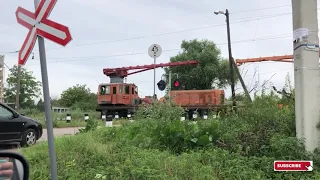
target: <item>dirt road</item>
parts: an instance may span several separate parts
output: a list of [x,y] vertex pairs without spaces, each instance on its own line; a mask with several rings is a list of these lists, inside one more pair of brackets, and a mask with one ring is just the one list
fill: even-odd
[[[57,137],[65,135],[73,135],[77,133],[78,132],[80,131],[78,130],[85,127],[73,127],[71,128],[54,128],[54,137]],[[37,141],[43,141],[47,140],[47,129],[45,129],[44,128],[43,133],[42,137]]]
[[[84,127],[73,127],[71,128],[54,128],[54,137],[57,137],[67,135],[72,135],[76,134],[79,130],[80,129]],[[2,150],[6,150],[15,149],[19,147],[18,143],[9,143],[11,144],[1,145],[0,146],[0,151]],[[36,142],[46,141],[47,139],[47,129],[43,129],[43,133],[42,137]]]
[[[75,135],[75,134],[80,131],[78,130],[83,128],[85,127],[73,127],[69,128],[55,128],[53,129],[55,138],[61,136],[71,135]],[[6,150],[15,149],[19,147],[18,144],[20,143],[13,143],[5,145],[0,145],[0,151],[2,150]],[[47,129],[43,129],[43,132],[42,137],[36,142],[47,141]],[[115,127],[119,127],[121,125],[114,125]]]

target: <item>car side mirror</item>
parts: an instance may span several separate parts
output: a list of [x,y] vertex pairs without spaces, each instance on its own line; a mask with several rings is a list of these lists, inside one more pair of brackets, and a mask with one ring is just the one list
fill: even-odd
[[21,155],[17,153],[13,152],[9,152],[3,151],[4,152],[0,152],[0,179],[13,179],[28,180],[29,178],[29,167],[28,163],[25,158]]
[[13,113],[12,118],[18,118],[19,116],[19,114],[17,113]]

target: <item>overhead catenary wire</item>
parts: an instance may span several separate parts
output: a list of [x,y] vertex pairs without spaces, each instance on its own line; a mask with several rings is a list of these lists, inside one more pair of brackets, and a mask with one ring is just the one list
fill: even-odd
[[[132,38],[122,39],[117,40],[100,42],[97,43],[79,44],[78,45],[63,47],[66,48],[81,46],[85,46],[89,45],[100,44],[118,42],[132,40],[150,37],[157,36],[159,36],[171,34],[183,32],[196,30],[199,29],[203,29],[213,27],[222,26],[226,24],[218,24],[220,25],[215,25],[204,27],[189,29],[184,30],[180,31],[168,32],[169,33],[156,34],[148,36],[144,36]],[[137,53],[129,53],[113,55],[101,56],[78,57],[64,58],[49,58],[52,59],[61,59],[64,61],[50,61],[47,63],[61,63],[65,62],[76,61],[94,59],[98,59],[114,57],[128,56],[146,54],[144,53],[139,52]],[[251,42],[257,41],[273,39],[288,38],[292,36],[289,36],[290,32],[289,34],[288,32],[288,36],[284,36],[278,35],[273,37],[265,38],[258,38],[245,40],[235,41],[231,43],[243,43],[253,41]],[[239,23],[258,20],[263,19],[274,17],[291,14],[292,13],[281,13],[283,14],[267,15],[269,16],[259,17],[255,17],[254,19],[242,21],[234,22],[231,23]],[[164,52],[174,51],[178,51],[182,49],[170,49],[168,50],[164,50]],[[9,51],[11,52],[7,52],[5,53],[11,54],[17,53],[20,51]],[[218,43],[220,44],[215,44],[218,45],[224,45],[228,43]],[[31,65],[39,65],[37,64],[28,64]],[[260,9],[252,9],[255,10],[262,10]],[[61,49],[59,48],[52,48],[55,49]],[[271,9],[274,7],[270,7],[269,9]],[[268,9],[268,8],[262,8],[264,9]],[[35,59],[33,60],[37,60],[39,59]],[[237,13],[240,12],[239,10]]]
[[[114,55],[98,56],[90,56],[72,57],[67,58],[65,57],[59,57],[55,58],[53,57],[49,59],[61,60],[65,60],[63,61],[54,61],[54,63],[63,62],[76,61],[83,60],[87,60],[98,59],[114,57],[129,56],[145,54],[147,54],[147,52],[138,52],[134,53],[127,53]],[[234,41],[232,42],[233,44],[260,41],[268,40],[286,38],[291,38],[292,36],[288,34],[280,34],[282,35],[271,36],[259,38],[255,38],[244,40]],[[177,51],[181,51],[181,48],[175,48],[173,49],[166,49],[162,51],[164,52]],[[218,43],[215,45],[227,45],[227,43]],[[33,60],[37,60],[39,59],[35,59]]]
[[[280,34],[272,36],[269,36],[257,38],[246,39],[244,40],[232,41],[232,43],[241,43],[259,41],[275,39],[285,38],[292,37],[291,33],[283,33],[285,34]],[[94,58],[98,57],[99,58],[110,57],[110,56],[88,56],[90,57],[80,56],[82,57],[78,57],[60,58],[56,58],[52,57],[49,59],[62,59],[79,58]],[[113,57],[127,55],[133,55],[142,54],[146,54],[144,53],[128,53],[124,54],[116,55],[111,55],[112,58]],[[226,42],[222,43],[216,43],[216,45],[225,45],[228,43]],[[175,48],[177,49],[163,50],[165,51],[182,50]],[[34,60],[39,60],[37,59],[31,59]],[[15,52],[18,53],[18,52],[19,51]]]
[[[136,53],[128,53],[112,55],[100,56],[79,57],[63,58],[47,58],[50,59],[56,59],[56,61],[48,61],[47,63],[53,64],[62,63],[72,62],[79,61],[88,60],[101,59],[118,57],[131,56],[146,54],[148,53],[144,52],[138,52]],[[273,37],[265,38],[260,38],[245,40],[231,42],[234,43],[238,43],[253,42],[257,41],[268,40],[284,38],[290,38],[293,36],[277,36]],[[175,49],[171,49],[163,50],[163,53],[173,51],[181,51],[180,47]],[[40,64],[36,63],[38,64],[27,64],[27,66],[37,66]],[[39,61],[39,59],[30,59],[28,60],[33,62],[35,61]],[[228,43],[221,43],[219,44],[215,44],[218,45],[225,45]]]
[[[53,64],[59,63],[72,62],[77,61],[88,60],[101,59],[118,57],[131,56],[146,54],[148,54],[145,52],[139,52],[135,53],[128,53],[112,55],[100,56],[90,56],[74,57],[64,58],[60,57],[56,58],[48,58],[56,61],[48,61],[48,63],[55,63]],[[245,40],[233,41],[232,43],[236,44],[239,43],[244,43],[251,42],[268,40],[286,38],[290,38],[293,36],[289,35],[283,34],[282,35],[272,36],[261,38],[249,39]],[[167,49],[163,50],[163,53],[173,51],[181,51],[181,49],[180,48],[177,48],[173,49]],[[28,60],[33,62],[35,61],[39,61],[39,59],[32,59]],[[225,45],[228,43],[219,43],[215,45]],[[40,65],[38,64],[28,64],[27,66]]]
[[[283,69],[272,71],[270,71],[258,73],[245,75],[244,78],[249,76],[249,77],[257,75],[267,74],[280,72],[292,70],[294,69],[290,68],[285,68],[287,69]],[[277,63],[279,63],[278,61]]]
[[[126,39],[101,42],[85,44],[80,44],[71,46],[63,47],[64,48],[69,48],[82,46],[86,46],[103,44],[117,42],[140,39],[144,38],[160,36],[168,35],[178,33],[185,32],[198,30],[211,28],[220,26],[224,26],[226,24],[222,24],[218,25],[215,25],[190,29],[165,33],[158,34],[147,36],[138,37]],[[236,22],[232,22],[231,24],[246,22],[253,21],[270,18],[279,16],[288,15],[292,13],[282,13],[284,14],[272,15],[261,16],[259,17],[255,17],[255,19],[242,21]],[[95,58],[97,57],[92,57],[95,59],[112,57],[127,56],[133,55],[146,54],[147,53],[128,53],[126,54],[112,55],[101,57]],[[245,42],[256,41],[274,39],[290,37],[292,36],[287,36],[285,37],[279,37],[264,39],[252,39],[237,41],[231,43],[241,43]],[[260,8],[262,9],[257,9],[242,11],[244,12],[261,10],[266,9],[272,9],[270,8]],[[85,60],[89,58],[87,57],[79,57],[83,59],[76,59],[71,61]],[[9,52],[5,52],[8,54],[12,54],[20,52],[18,51],[13,51]],[[57,63],[68,62],[68,60],[67,61],[49,62],[47,63]],[[177,51],[182,49],[170,49],[168,50],[164,50],[167,51]],[[67,58],[49,58],[51,59],[69,59]],[[241,13],[241,11],[237,11],[232,13],[231,14]],[[237,19],[248,19],[251,17],[247,17],[245,18],[234,18]],[[216,44],[219,45],[224,45],[227,43],[219,43],[221,44]],[[59,48],[54,48],[50,49],[47,50],[57,49],[61,49]],[[37,65],[39,64],[35,64],[33,65]]]
[[[114,40],[98,42],[94,43],[90,43],[74,45],[65,47],[53,48],[48,48],[48,50],[47,51],[64,48],[68,48],[84,46],[95,45],[110,43],[120,42],[125,41],[141,39],[150,37],[154,37],[159,36],[168,35],[172,34],[185,32],[198,30],[216,27],[220,26],[224,26],[226,24],[217,24],[219,25],[214,25],[203,27],[194,28],[177,31],[175,31],[164,33],[155,34],[147,36],[136,37],[123,39]],[[232,18],[235,19],[248,19],[250,20],[247,20],[235,22],[231,22],[230,24],[240,23],[245,22],[254,21],[264,19],[271,18],[279,16],[289,15],[293,14],[290,12],[288,13],[275,14],[271,15],[259,16],[240,18]],[[235,14],[247,12],[258,11],[270,9],[274,9],[284,7],[288,7],[292,5],[280,5],[282,6],[277,6],[262,8],[253,9],[238,11],[232,12],[229,14]],[[18,53],[20,51],[18,50],[14,51],[4,52],[0,52],[0,54]],[[252,18],[254,19],[250,19],[248,18]],[[317,8],[318,10],[320,9],[318,8]]]
[[[143,36],[141,36],[129,38],[115,40],[111,40],[98,42],[88,43],[72,45],[64,47],[50,48],[48,48],[47,52],[51,50],[71,48],[77,47],[88,46],[98,45],[111,43],[122,42],[126,41],[142,39],[146,38],[162,36],[180,33],[194,31],[199,30],[208,29],[221,26],[225,26],[226,25],[224,22],[223,24],[219,24],[206,26],[194,28],[187,29],[174,31],[162,33],[155,34]],[[269,15],[259,17],[255,16],[251,18],[253,19],[249,19],[251,17],[247,17],[246,16],[247,20],[238,21],[232,22],[230,22],[230,24],[234,24],[243,23],[247,22],[254,21],[276,17],[288,15],[289,15],[293,14],[290,12],[288,13],[284,13]],[[4,52],[0,52],[0,54],[4,54],[15,53],[19,52],[18,50],[16,51]]]
[[[206,26],[194,28],[187,29],[174,31],[164,33],[160,33],[151,35],[141,36],[130,38],[114,40],[104,41],[94,43],[90,43],[74,45],[69,46],[65,47],[51,48],[50,50],[65,48],[71,48],[75,47],[88,46],[104,44],[119,42],[134,40],[142,39],[146,38],[162,36],[187,32],[200,30],[213,28],[215,27],[224,26],[226,25],[224,22],[223,24],[219,24]],[[254,21],[262,19],[266,19],[276,17],[287,15],[289,15],[292,13],[280,13],[282,14],[277,14],[264,17],[252,17],[253,19],[244,20],[240,21],[232,22],[229,24],[235,24],[247,22]]]
[[[290,15],[293,13],[289,12],[285,12],[287,13],[270,14],[269,15],[257,16],[251,17],[253,16],[245,17],[232,17],[232,20],[243,20],[247,19],[250,23],[251,20],[254,21],[258,20],[271,18],[281,16]],[[252,20],[253,19],[255,20]]]
[[265,10],[274,9],[286,7],[290,7],[292,5],[287,4],[289,5],[283,5],[270,7],[260,8],[245,10],[231,12],[230,14],[236,14],[249,12],[258,11]]

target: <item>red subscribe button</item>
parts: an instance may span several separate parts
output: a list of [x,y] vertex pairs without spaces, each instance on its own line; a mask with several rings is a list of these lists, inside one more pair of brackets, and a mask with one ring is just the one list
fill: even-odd
[[274,161],[274,171],[312,171],[313,169],[313,161]]

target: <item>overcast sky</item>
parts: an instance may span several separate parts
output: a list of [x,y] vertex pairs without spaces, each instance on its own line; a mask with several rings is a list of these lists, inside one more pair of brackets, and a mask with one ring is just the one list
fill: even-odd
[[[103,68],[150,64],[154,63],[147,52],[149,46],[154,43],[161,44],[163,51],[162,55],[157,59],[157,63],[164,63],[169,61],[170,57],[175,56],[179,51],[182,40],[202,39],[206,38],[215,42],[221,50],[224,57],[228,57],[225,19],[223,15],[216,16],[213,12],[217,10],[224,10],[228,8],[230,12],[232,47],[234,59],[279,55],[289,55],[293,54],[292,45],[292,25],[291,0],[223,0],[218,1],[206,0],[201,1],[189,0],[109,0],[59,0],[48,18],[69,27],[74,40],[65,47],[46,41],[47,56],[50,88],[50,93],[53,97],[58,96],[64,90],[76,84],[86,84],[93,92],[97,92],[97,85],[102,82],[109,82],[109,78],[102,73]],[[18,54],[10,52],[19,50],[29,30],[16,22],[15,12],[18,6],[34,11],[34,5],[32,0],[1,0],[0,5],[1,9],[0,14],[0,54],[5,54],[5,63],[10,67],[17,63]],[[265,62],[248,64],[240,67],[248,88],[252,87],[252,81],[260,81],[260,84],[271,78],[272,83],[279,88],[283,87],[286,74],[290,73],[293,80],[293,63]],[[127,77],[128,82],[135,82],[139,87],[140,96],[153,95],[153,70]],[[26,65],[27,69],[33,71],[34,75],[41,81],[40,66],[37,43],[34,51],[34,60],[30,57]],[[157,69],[157,82],[164,73],[163,69]],[[164,92],[157,91],[158,97],[163,96]],[[226,95],[231,95],[230,90],[226,89]],[[255,69],[259,75],[253,76]],[[238,92],[243,91],[240,86]]]

